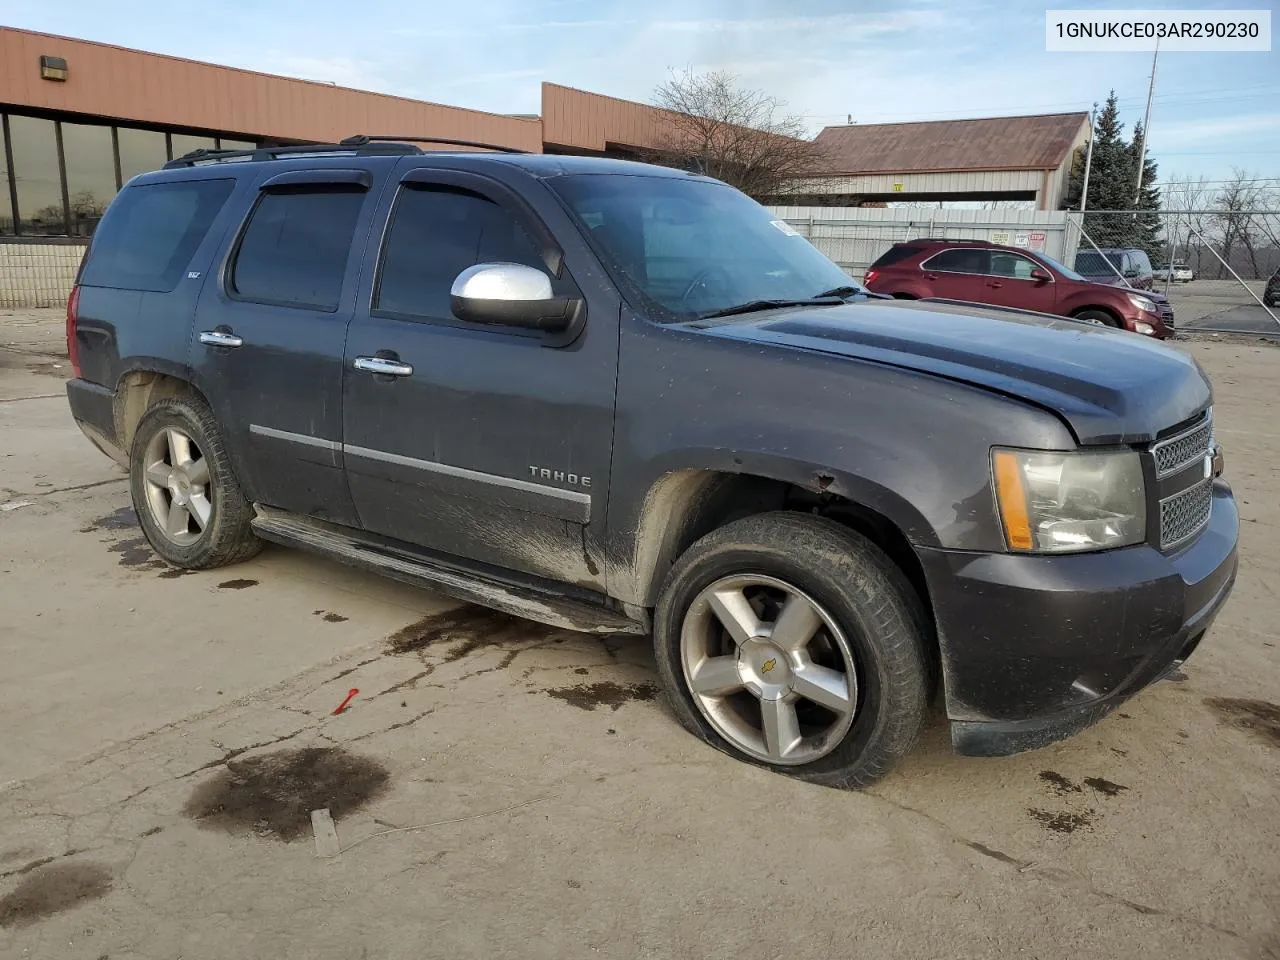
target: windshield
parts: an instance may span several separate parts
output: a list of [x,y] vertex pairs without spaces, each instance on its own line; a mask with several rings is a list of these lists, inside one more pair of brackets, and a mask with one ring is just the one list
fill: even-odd
[[745,195],[726,185],[685,178],[618,175],[569,175],[548,181],[577,217],[622,283],[643,298],[682,318],[711,313],[753,301],[809,299],[838,287],[857,287],[849,277],[792,228]]
[[1068,279],[1080,281],[1087,280],[1084,276],[1052,258],[1042,253],[1037,252],[1037,256],[1054,270]]
[[[1103,255],[1096,252],[1086,251],[1077,254],[1075,261],[1076,270],[1087,277],[1107,276],[1112,277],[1117,275],[1119,266],[1114,255],[1109,256],[1104,260]],[[1108,262],[1114,265],[1116,269],[1109,266]]]

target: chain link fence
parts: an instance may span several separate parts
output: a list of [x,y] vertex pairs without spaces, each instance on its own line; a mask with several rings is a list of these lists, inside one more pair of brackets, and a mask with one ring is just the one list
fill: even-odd
[[1280,209],[1195,209],[1171,211],[1093,211],[1068,213],[1068,228],[1077,252],[1072,266],[1086,278],[1156,290],[1169,298],[1180,327],[1227,332],[1280,332],[1280,317],[1275,309],[1277,284],[1267,284],[1280,268]]

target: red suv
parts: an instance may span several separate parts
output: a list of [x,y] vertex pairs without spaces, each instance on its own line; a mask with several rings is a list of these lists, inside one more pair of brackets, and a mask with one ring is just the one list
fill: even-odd
[[1088,281],[1075,271],[1040,253],[973,240],[920,239],[895,244],[866,271],[863,284],[870,290],[903,299],[940,298],[984,303],[1065,316],[1081,321],[1110,326],[1161,339],[1173,337],[1172,314],[1145,292]]

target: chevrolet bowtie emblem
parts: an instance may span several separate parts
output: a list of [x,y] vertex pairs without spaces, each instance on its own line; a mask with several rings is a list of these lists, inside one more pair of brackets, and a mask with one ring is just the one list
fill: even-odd
[[761,670],[762,673],[767,673],[773,670],[777,663],[776,658],[771,658],[763,663]]

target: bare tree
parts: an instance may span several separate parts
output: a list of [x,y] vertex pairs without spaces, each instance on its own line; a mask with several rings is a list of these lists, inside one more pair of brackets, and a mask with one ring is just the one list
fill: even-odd
[[824,156],[806,134],[802,118],[788,113],[785,102],[763,92],[742,87],[734,74],[723,70],[699,74],[688,70],[674,74],[655,91],[654,103],[668,112],[660,152],[665,162],[721,179],[760,201],[796,192],[804,180],[811,189],[814,179],[824,171]]
[[[1201,261],[1203,242],[1209,242],[1212,234],[1210,216],[1204,212],[1211,207],[1213,196],[1208,178],[1202,175],[1194,179],[1189,176],[1175,175],[1170,182],[1162,186],[1165,212],[1173,215],[1166,220],[1165,231],[1171,247],[1169,261],[1178,258],[1178,248],[1185,243],[1185,258],[1197,276],[1204,274],[1204,265]],[[1220,267],[1211,254],[1207,259],[1216,267]]]
[[1265,181],[1252,177],[1244,170],[1233,168],[1232,178],[1224,183],[1214,203],[1215,213],[1212,218],[1220,231],[1223,259],[1231,264],[1233,251],[1240,245],[1247,255],[1253,278],[1261,276],[1257,252],[1262,233],[1256,211],[1265,208],[1269,199]]

